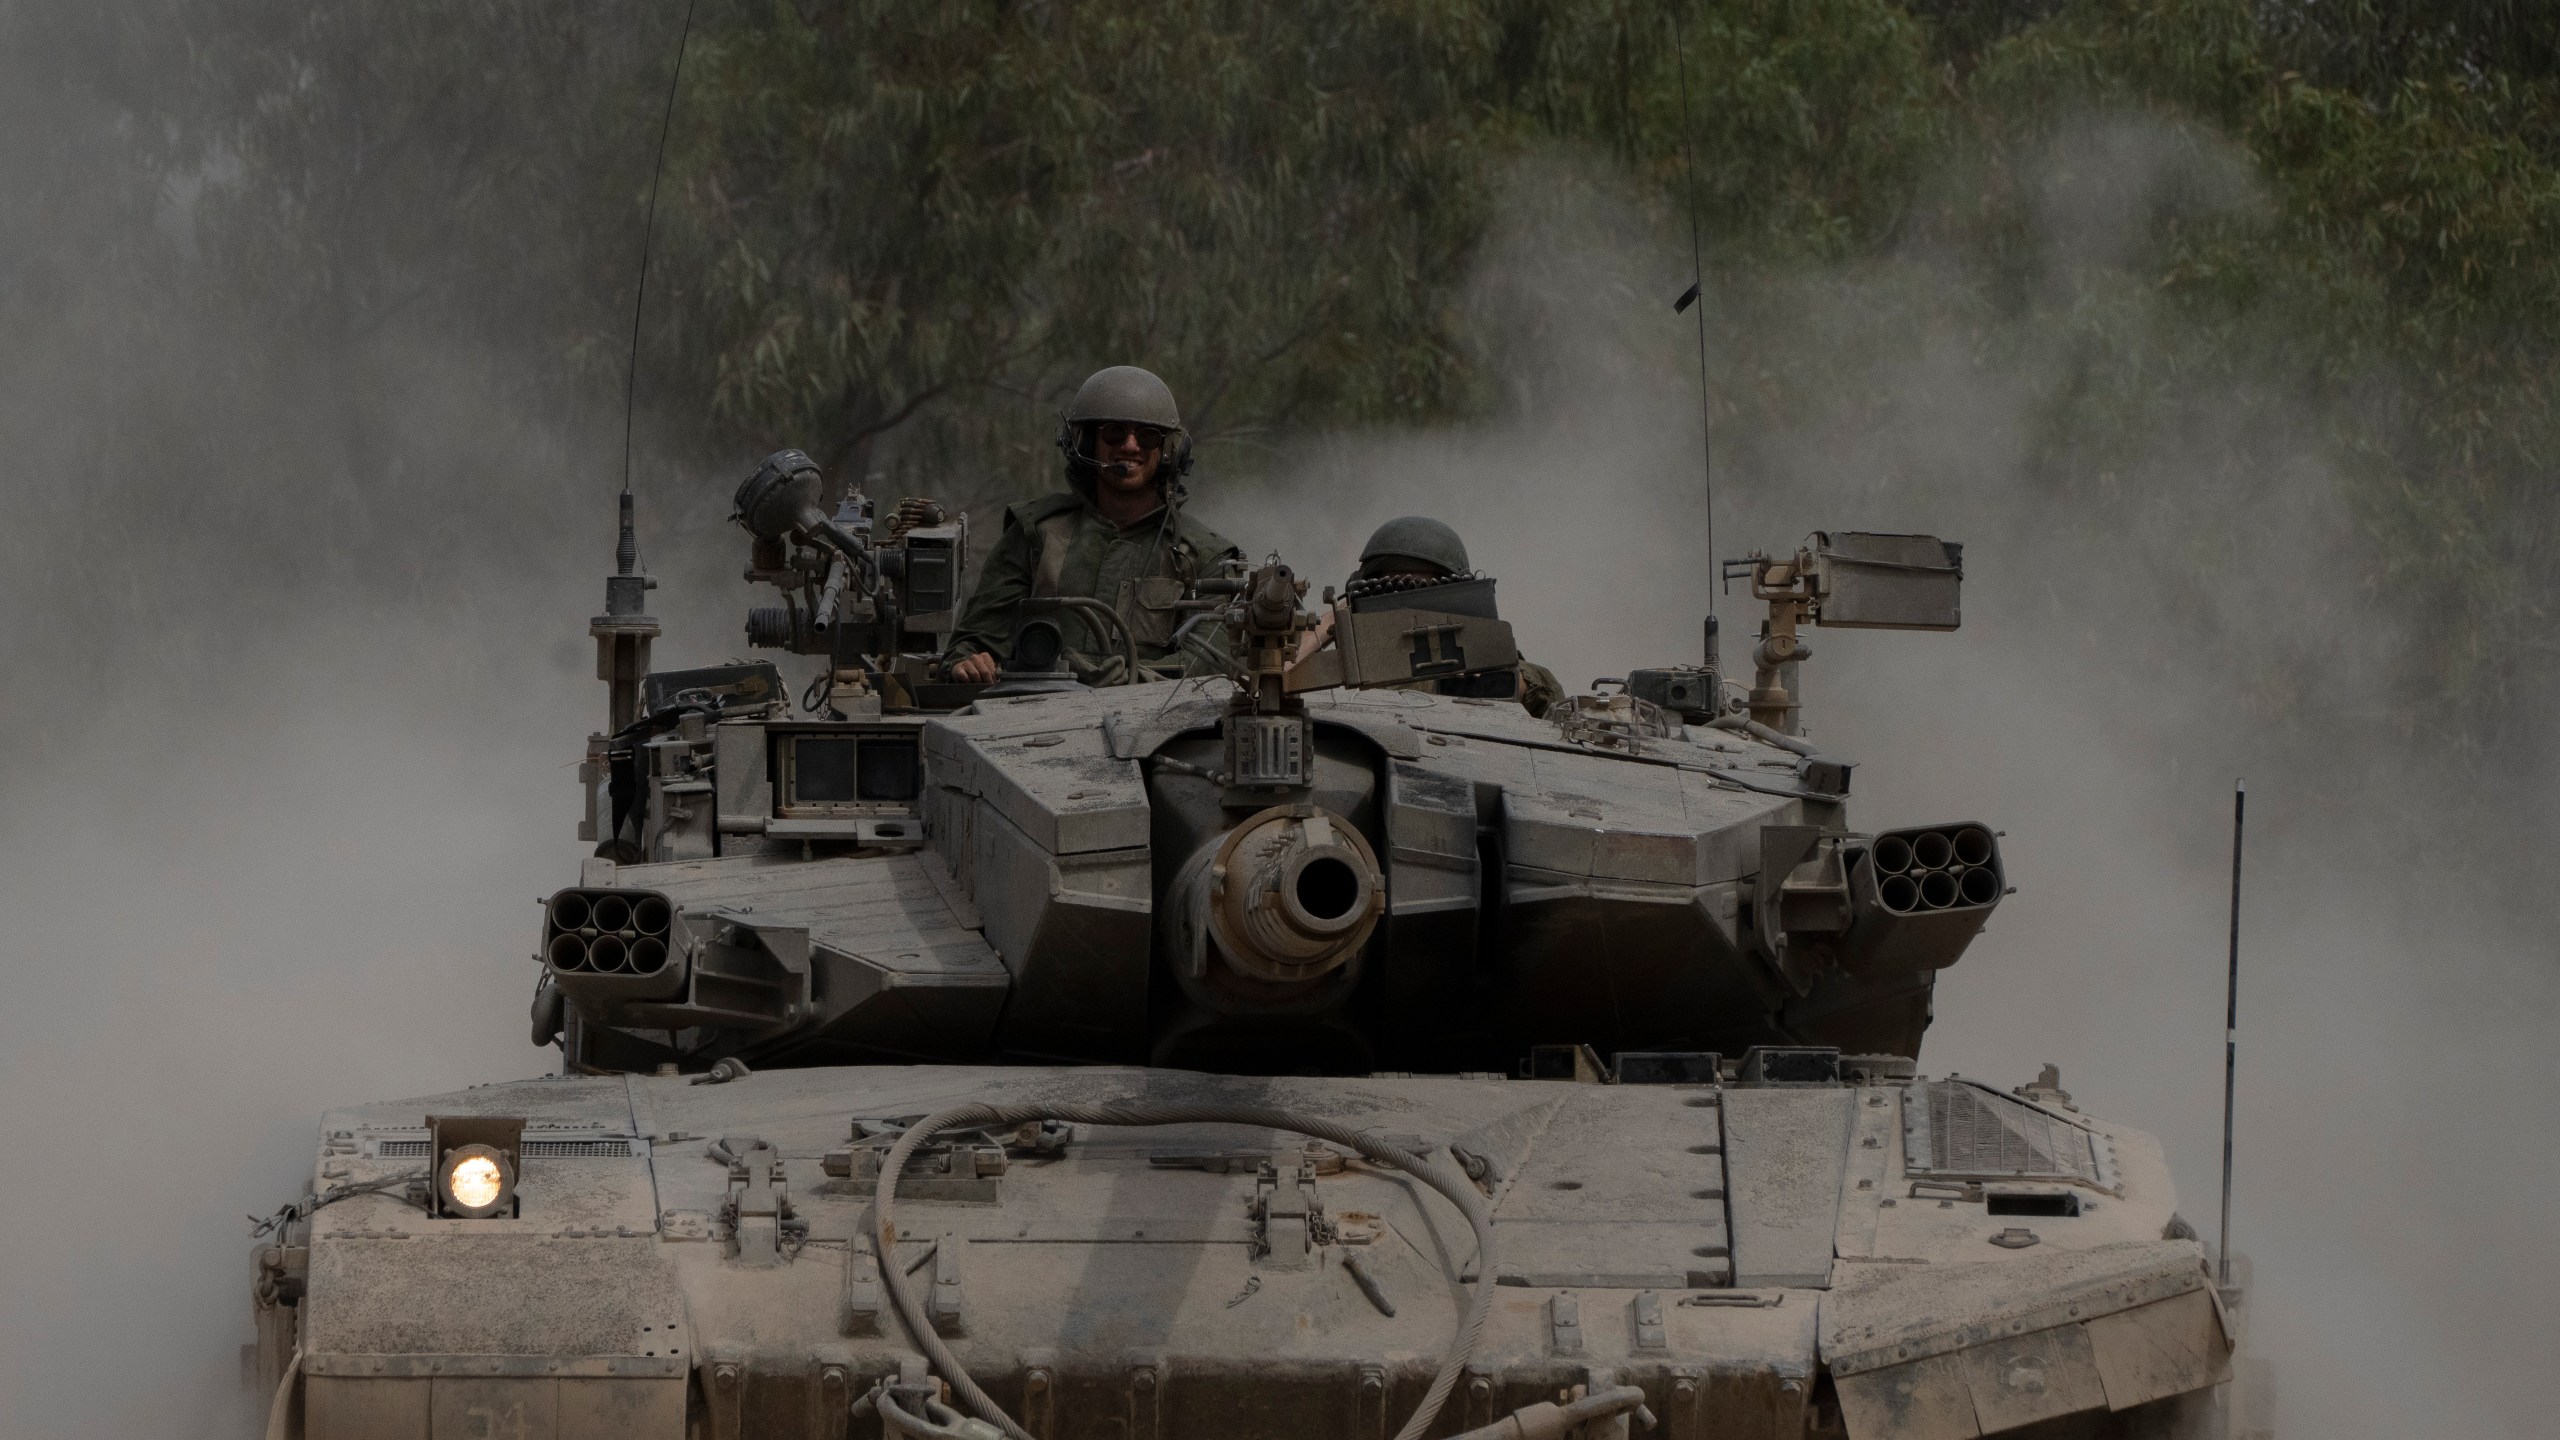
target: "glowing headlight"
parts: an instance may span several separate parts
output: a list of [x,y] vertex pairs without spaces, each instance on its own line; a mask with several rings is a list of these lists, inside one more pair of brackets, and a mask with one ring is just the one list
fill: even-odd
[[463,1218],[488,1218],[510,1208],[515,1175],[504,1153],[486,1144],[467,1144],[445,1152],[435,1180],[443,1213]]
[[450,1191],[459,1205],[469,1208],[481,1208],[492,1204],[503,1190],[504,1180],[496,1161],[486,1156],[474,1155],[462,1160],[452,1168],[449,1185]]

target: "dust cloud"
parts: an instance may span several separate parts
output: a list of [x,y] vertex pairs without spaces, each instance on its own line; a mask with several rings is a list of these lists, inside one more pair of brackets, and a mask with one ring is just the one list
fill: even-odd
[[[2462,756],[2386,725],[2374,688],[2393,684],[2424,625],[2378,606],[2356,576],[2353,520],[2284,372],[2172,394],[2124,472],[2076,477],[2037,460],[2039,404],[2083,362],[2076,338],[2001,317],[1975,277],[1923,248],[1857,269],[1710,279],[1717,388],[1791,394],[1799,408],[1719,407],[1714,557],[1700,478],[1694,332],[1668,306],[1690,278],[1683,238],[1620,194],[1603,163],[1574,155],[1522,166],[1471,297],[1478,343],[1510,387],[1499,419],[1443,432],[1335,436],[1307,444],[1284,482],[1238,494],[1195,486],[1213,525],[1337,584],[1376,521],[1414,511],[1449,518],[1498,584],[1525,651],[1577,685],[1642,664],[1695,663],[1718,556],[1789,549],[1811,529],[1922,530],[1966,543],[1965,628],[1954,634],[1816,631],[1804,673],[1809,733],[1860,764],[1853,808],[1862,827],[1977,818],[2001,828],[2016,894],[1940,988],[1923,1066],[2019,1085],[2052,1060],[2084,1109],[2161,1135],[2181,1185],[2182,1210],[2210,1239],[2217,1219],[2231,785],[2250,780],[2234,1237],[2256,1270],[2252,1347],[2274,1361],[2282,1435],[2539,1435],[2560,1403],[2560,1379],[2538,1355],[2560,1319],[2560,1257],[2542,1236],[2560,1132],[2534,1081],[2560,1000],[2538,822],[2550,797],[2549,754],[2515,756],[2492,791]],[[2104,304],[2168,352],[2184,340],[2147,299],[2108,292],[2125,232],[2165,207],[2255,204],[2234,160],[2136,121],[2095,121],[2057,146],[2043,183],[2044,271],[2059,309]],[[1744,673],[1757,618],[1741,596],[1721,600],[1726,662]]]
[[[2553,1180],[2554,1123],[2528,1088],[2554,1011],[2547,920],[2509,902],[2538,775],[2493,796],[2361,716],[2408,630],[2331,570],[2345,522],[2316,464],[2277,463],[2241,490],[2194,483],[2188,462],[2268,412],[2204,394],[2098,529],[2033,467],[2023,419],[2059,352],[1981,361],[1980,317],[1925,253],[1864,270],[1711,284],[1720,366],[1829,367],[1846,378],[1808,411],[1721,422],[1715,547],[1698,487],[1690,331],[1667,311],[1686,264],[1593,161],[1569,156],[1529,164],[1467,306],[1475,337],[1508,389],[1496,420],[1438,432],[1315,437],[1276,481],[1221,488],[1215,448],[1203,458],[1202,512],[1229,534],[1331,577],[1379,518],[1446,513],[1500,582],[1528,652],[1573,682],[1694,656],[1718,558],[1824,526],[1932,530],[1968,542],[1968,628],[1952,636],[1817,634],[1808,676],[1814,733],[1856,759],[1864,823],[1979,816],[2005,828],[2019,894],[1941,989],[1928,1063],[2015,1084],[2052,1059],[2084,1106],[2160,1132],[2208,1231],[2218,1138],[2221,889],[2228,778],[2249,773],[2257,817],[2247,938],[2238,1233],[2260,1268],[2257,1342],[2276,1358],[2288,1434],[2526,1436],[2560,1399],[2538,1338],[2553,1332],[2560,1266],[2531,1225]],[[552,1060],[524,1038],[535,899],[574,873],[575,759],[602,706],[583,632],[610,555],[618,396],[560,382],[521,352],[418,325],[326,345],[210,288],[177,304],[124,289],[112,260],[133,246],[184,241],[187,193],[118,191],[119,112],[29,80],[23,55],[0,95],[24,144],[6,164],[0,365],[0,648],[9,749],[0,767],[0,1144],[17,1190],[0,1272],[0,1432],[33,1436],[246,1436],[257,1406],[234,1381],[249,1294],[244,1221],[297,1194],[325,1107],[538,1073]],[[733,653],[737,536],[718,525],[721,488],[642,449],[642,530],[671,662]],[[2246,701],[2270,668],[2312,656],[2327,717],[2271,728]],[[2204,166],[2180,194],[2228,188],[2227,166],[2101,129],[2102,172]],[[2097,244],[2127,199],[2056,189],[2055,245]],[[2210,594],[2165,591],[2199,546],[2232,560]],[[1743,653],[1750,621],[1729,603],[1727,656]]]
[[[0,161],[0,523],[0,978],[0,1140],[16,1204],[0,1263],[0,1436],[231,1436],[259,1433],[264,1410],[238,1383],[249,1296],[248,1224],[301,1192],[325,1107],[542,1073],[557,1062],[527,1040],[536,898],[575,874],[576,759],[602,708],[584,629],[611,563],[620,395],[588,395],[547,361],[426,323],[389,323],[353,343],[271,293],[246,292],[194,248],[193,216],[220,164],[171,185],[137,169],[152,136],[94,80],[117,21],[50,27],[38,12],[0,6],[0,118],[13,140]],[[686,604],[669,582],[669,645],[724,654],[730,625]],[[447,196],[387,185],[381,222],[432,234]],[[655,501],[666,471],[642,455],[650,558],[670,516],[708,530],[718,516]]]

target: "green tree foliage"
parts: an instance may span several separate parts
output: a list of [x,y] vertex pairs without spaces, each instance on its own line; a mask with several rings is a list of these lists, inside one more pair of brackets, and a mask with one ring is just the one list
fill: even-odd
[[[1490,218],[1491,183],[1508,158],[1556,140],[1598,147],[1664,186],[1681,173],[1674,19],[1684,19],[1701,190],[1723,233],[1746,233],[1770,251],[1841,257],[1889,232],[1940,122],[1921,28],[1893,7],[1864,0],[1759,0],[1682,12],[1656,4],[1431,3],[1197,4],[1134,0],[1108,5],[756,6],[719,17],[686,90],[681,154],[684,357],[722,421],[761,438],[798,437],[832,463],[869,466],[878,448],[934,470],[1046,441],[1017,434],[1025,397],[1049,407],[1093,365],[1140,354],[1175,381],[1209,447],[1322,426],[1451,417],[1486,403],[1450,307]],[[1044,484],[1045,466],[1026,465],[998,484]]]
[[[2403,709],[2400,719],[2490,747],[2535,704],[2511,689],[2521,660],[2548,654],[2560,515],[2547,474],[2560,434],[2552,399],[2560,373],[2560,274],[2545,259],[2560,236],[2560,80],[2547,62],[2560,22],[2539,9],[2473,0],[2431,5],[2249,5],[2237,0],[2121,0],[2064,7],[1986,46],[1968,72],[1977,156],[1993,176],[2095,106],[2141,107],[2189,135],[2237,144],[2267,199],[2192,223],[2164,212],[2120,272],[2166,300],[2178,365],[2210,382],[2285,380],[2266,433],[2343,467],[2365,543],[2345,557],[2371,591],[2427,617],[2413,688],[2457,703]],[[2102,336],[2098,400],[2065,410],[2085,474],[2105,466],[2094,409],[2130,412],[2159,397],[2161,371],[2140,366],[2142,340]],[[2234,471],[2281,460],[2239,444],[2226,454]]]
[[1446,413],[1468,380],[1436,316],[1482,223],[1482,159],[1471,104],[1495,35],[1469,5],[1336,3],[1295,7],[1158,0],[1100,6],[862,1],[804,12],[787,3],[755,7],[720,20],[688,85],[677,238],[687,260],[679,306],[716,415],[744,431],[802,442],[830,464],[868,465],[875,441],[904,427],[908,450],[951,460],[1002,432],[973,422],[998,409],[1015,429],[1024,396],[1051,405],[1089,369],[1135,354],[1175,379],[1198,431],[1225,440],[1290,425]]
[[[2560,443],[2560,268],[2560,11],[2504,0],[1246,0],[701,0],[676,108],[640,384],[665,445],[722,460],[783,443],[975,502],[1044,488],[1053,474],[1038,416],[1095,364],[1140,357],[1172,378],[1218,467],[1247,474],[1261,446],[1327,427],[1457,420],[1503,403],[1464,319],[1465,284],[1521,157],[1562,149],[1627,176],[1666,243],[1696,203],[1731,332],[1715,376],[1720,414],[1773,427],[1845,383],[1838,368],[1736,348],[1783,329],[1736,310],[1801,294],[1765,279],[1878,270],[1903,274],[1899,306],[1984,335],[1974,364],[2033,369],[2038,477],[2108,527],[2145,503],[2124,476],[2209,393],[2255,409],[2214,461],[2233,486],[2310,455],[2344,480],[2359,534],[2348,563],[2372,594],[2430,617],[2411,692],[2463,700],[2405,707],[2411,725],[2455,711],[2484,746],[2546,696],[2510,690],[2560,601],[2560,505],[2545,477]],[[436,327],[544,357],[570,397],[600,408],[618,393],[654,131],[681,9],[467,0],[245,0],[100,25],[66,72],[121,123],[126,157],[187,206],[198,269],[305,332],[332,365],[401,328]],[[2125,120],[2181,158],[2158,185],[2107,200],[2105,233],[2055,244],[2054,173],[2101,174],[2090,135]],[[61,25],[12,9],[21,37]]]

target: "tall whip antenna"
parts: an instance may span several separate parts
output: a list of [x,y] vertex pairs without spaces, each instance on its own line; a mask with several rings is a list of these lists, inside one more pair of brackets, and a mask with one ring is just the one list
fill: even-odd
[[[1715,559],[1712,489],[1712,403],[1708,386],[1707,343],[1703,297],[1703,255],[1694,164],[1689,86],[1684,43],[1676,7],[1670,14],[1679,84],[1683,169],[1692,242],[1693,277],[1691,286],[1675,301],[1675,315],[1696,306],[1696,330],[1702,413],[1702,481],[1705,495],[1707,552],[1711,568]],[[1708,616],[1707,629],[1710,666],[1714,664],[1716,586],[1709,587],[1707,600]]]
[[636,394],[636,367],[654,227],[654,218],[667,143],[694,11],[694,0],[688,1],[664,107],[648,199],[633,316],[629,358],[626,368],[626,403],[621,465],[621,492],[624,497],[624,513],[628,515],[633,423]]
[[[606,736],[620,734],[641,718],[642,684],[649,671],[651,645],[662,629],[646,612],[645,595],[655,582],[637,572],[638,553],[631,486],[631,455],[638,351],[656,204],[667,140],[693,14],[693,0],[689,0],[670,79],[649,193],[627,368],[615,574],[607,578],[606,612],[590,620],[589,633],[597,641],[598,673],[610,686],[610,729],[590,739],[590,763],[602,764],[606,758]],[[564,1074],[572,1061],[570,1042],[563,1040]],[[595,836],[612,842],[617,837]]]
[[2220,1224],[2218,1234],[2220,1254],[2218,1283],[2227,1289],[2231,1282],[2232,1249],[2230,1243],[2234,1137],[2234,1103],[2236,1084],[2236,1028],[2243,827],[2245,815],[2245,780],[2235,781],[2233,819],[2232,870],[2226,1015],[2226,1062]]

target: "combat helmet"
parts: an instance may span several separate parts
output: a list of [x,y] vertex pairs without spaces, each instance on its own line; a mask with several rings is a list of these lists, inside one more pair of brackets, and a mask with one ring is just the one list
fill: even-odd
[[1374,531],[1360,555],[1360,574],[1365,577],[1409,567],[1392,563],[1397,561],[1420,562],[1451,575],[1465,575],[1471,568],[1463,540],[1450,525],[1429,517],[1407,516],[1388,521]]
[[1094,463],[1083,447],[1083,434],[1088,426],[1110,421],[1161,428],[1166,436],[1161,473],[1168,484],[1189,473],[1192,461],[1190,436],[1183,426],[1175,398],[1167,383],[1148,369],[1122,364],[1097,370],[1084,381],[1062,416],[1057,444],[1066,458],[1069,482],[1080,491],[1091,485]]

